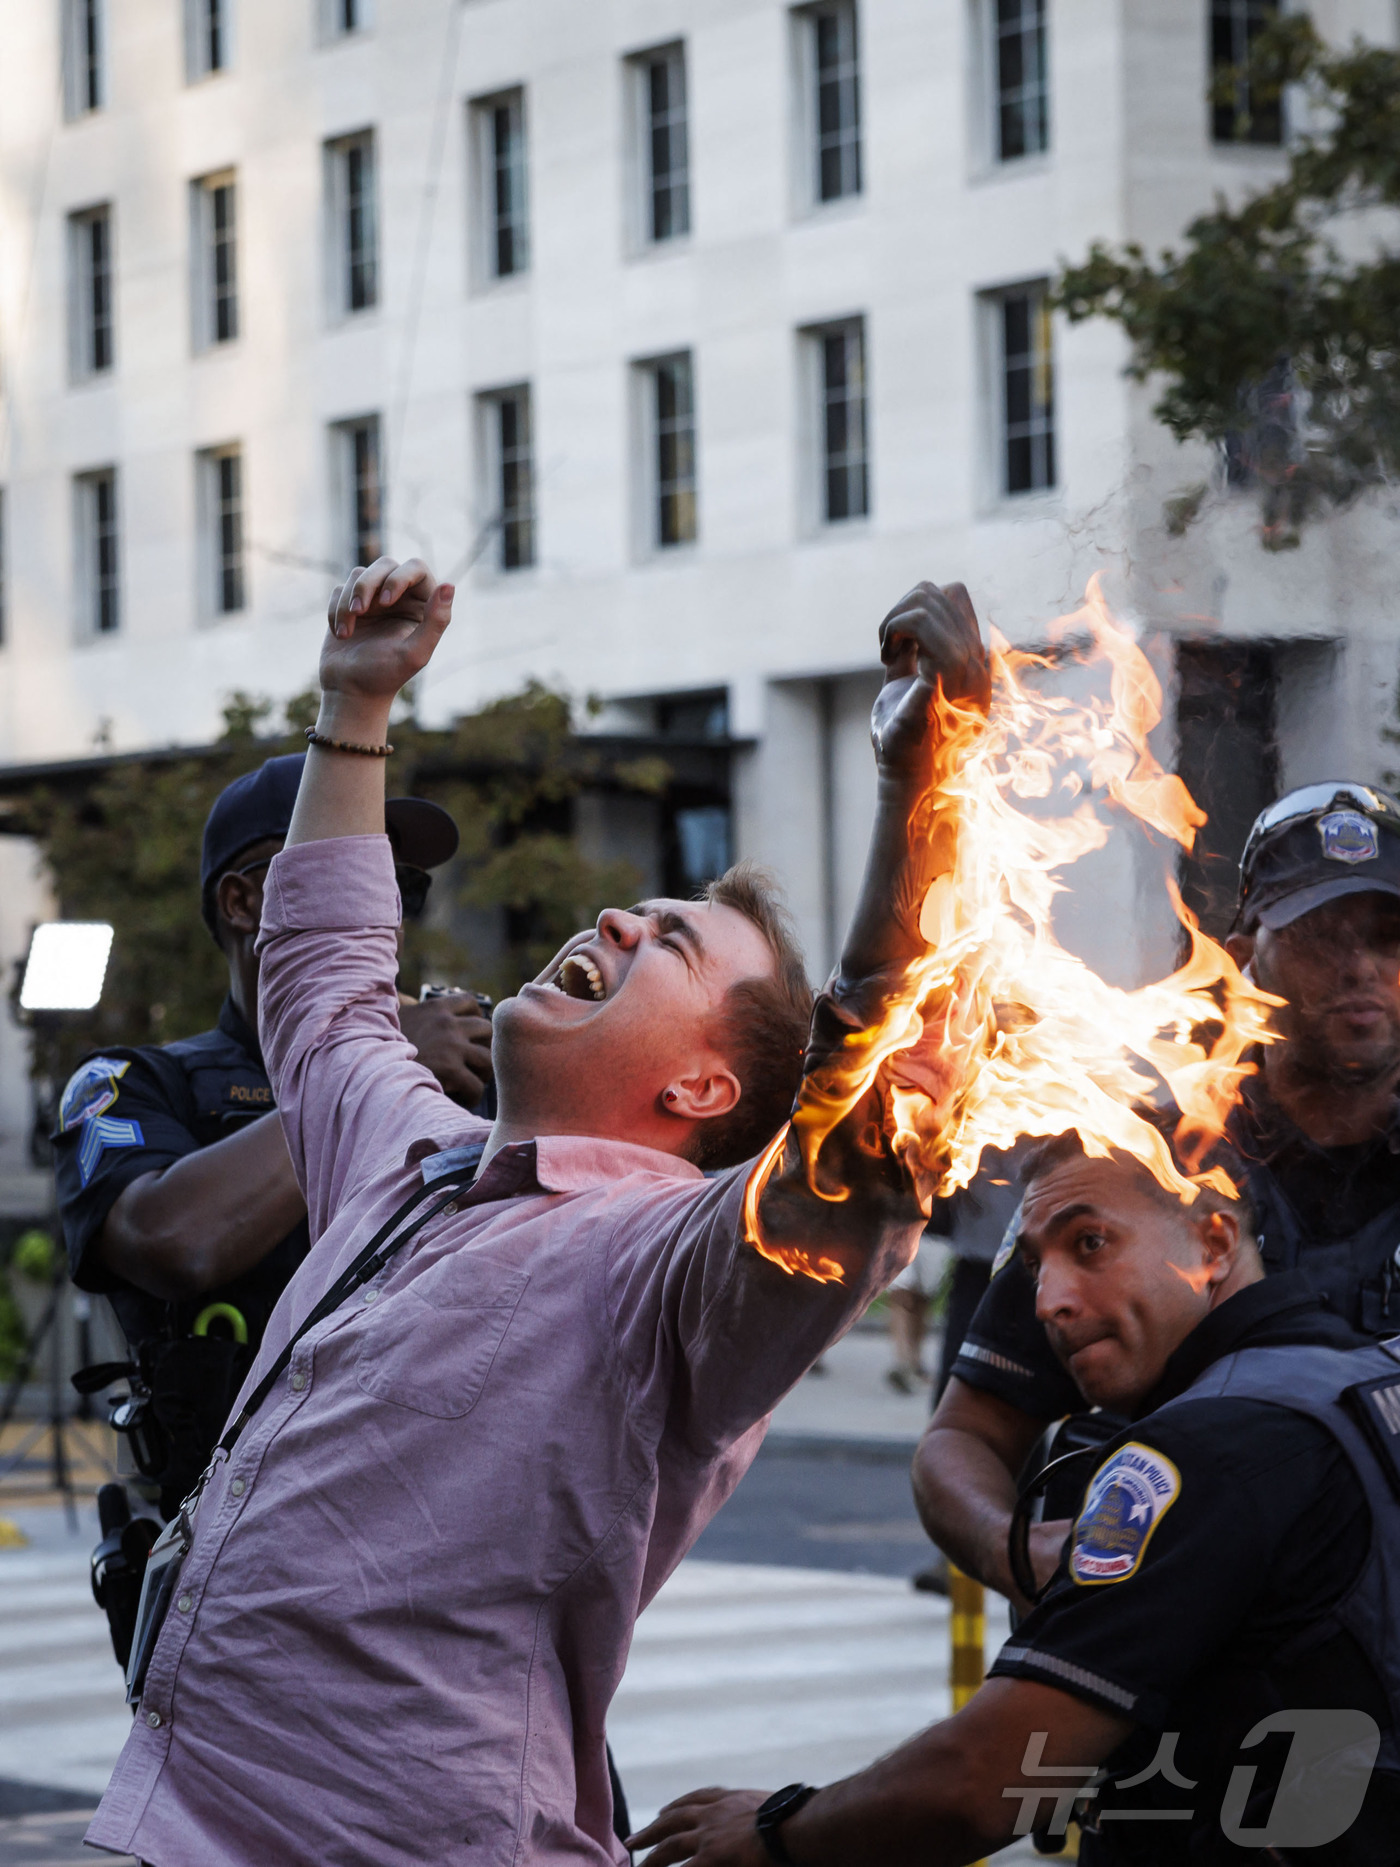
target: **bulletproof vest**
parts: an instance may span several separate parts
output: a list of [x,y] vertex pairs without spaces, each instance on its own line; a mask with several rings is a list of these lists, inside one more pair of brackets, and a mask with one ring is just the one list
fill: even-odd
[[1327,1300],[1331,1308],[1364,1334],[1386,1335],[1400,1328],[1400,1197],[1349,1238],[1320,1237],[1306,1230],[1269,1168],[1258,1162],[1249,1169],[1248,1182],[1256,1216],[1258,1242],[1266,1272],[1298,1269]]
[[1269,1402],[1313,1419],[1329,1432],[1345,1452],[1364,1491],[1373,1524],[1370,1550],[1356,1581],[1328,1618],[1277,1658],[1293,1660],[1343,1630],[1351,1634],[1368,1658],[1390,1706],[1389,1730],[1383,1732],[1375,1769],[1400,1772],[1400,1339],[1347,1351],[1311,1344],[1245,1348],[1212,1364],[1183,1394],[1158,1411],[1157,1417],[1202,1398],[1233,1398]]

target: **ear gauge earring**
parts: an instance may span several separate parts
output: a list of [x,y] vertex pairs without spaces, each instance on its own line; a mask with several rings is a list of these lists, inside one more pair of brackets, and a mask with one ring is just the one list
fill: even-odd
[[674,1104],[676,1100],[676,1093],[672,1090],[668,1090],[664,1093],[663,1100],[668,1106]]

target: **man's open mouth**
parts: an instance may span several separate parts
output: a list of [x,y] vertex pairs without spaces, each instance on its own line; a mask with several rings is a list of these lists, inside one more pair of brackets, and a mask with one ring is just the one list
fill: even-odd
[[596,964],[583,953],[574,953],[565,959],[551,984],[566,995],[587,1002],[600,1002],[606,998],[606,986],[601,973]]

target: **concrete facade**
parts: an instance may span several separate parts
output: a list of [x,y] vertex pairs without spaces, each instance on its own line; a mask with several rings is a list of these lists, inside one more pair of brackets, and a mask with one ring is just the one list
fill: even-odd
[[[998,377],[987,293],[1047,278],[1096,239],[1168,243],[1201,208],[1278,172],[1277,151],[1212,146],[1206,105],[1208,0],[1049,0],[1049,148],[1015,160],[994,160],[985,0],[859,0],[862,190],[824,205],[811,201],[809,9],[751,0],[360,0],[361,29],[340,34],[341,0],[226,0],[227,69],[191,81],[181,0],[102,0],[103,107],[65,119],[62,39],[83,6],[0,0],[7,101],[0,119],[0,483],[5,500],[7,618],[0,664],[0,764],[81,755],[104,730],[117,750],[209,739],[232,689],[287,696],[313,680],[325,593],[346,552],[346,493],[333,424],[378,415],[389,551],[418,552],[461,583],[458,618],[419,695],[431,723],[538,677],[605,700],[605,724],[645,720],[654,697],[723,689],[735,738],[734,846],[772,862],[787,883],[816,972],[828,965],[859,876],[872,787],[865,737],[878,617],[917,578],[960,579],[1012,640],[1036,641],[1098,568],[1172,687],[1177,639],[1225,636],[1300,645],[1277,675],[1281,778],[1383,771],[1395,673],[1394,514],[1377,507],[1318,528],[1298,552],[1265,555],[1248,499],[1221,497],[1184,541],[1166,536],[1162,500],[1212,467],[1151,423],[1149,393],[1125,380],[1120,335],[1102,323],[1054,331],[1056,485],[1006,498],[997,488]],[[869,515],[826,525],[815,508],[817,412],[806,331],[862,319],[868,377]],[[640,238],[636,53],[684,45],[689,137],[689,233],[657,245]],[[684,352],[693,359],[698,537],[664,551],[646,541],[645,361]],[[1131,983],[1169,963],[1174,937],[1160,915],[1162,854],[1129,844],[1102,859],[1076,937],[1106,973]],[[538,560],[528,569],[497,569],[482,394],[530,386]],[[478,101],[519,92],[524,122],[530,267],[489,279]],[[369,129],[375,134],[378,304],[337,311],[329,142]],[[115,359],[110,371],[73,381],[68,216],[112,204]],[[200,349],[191,185],[230,173],[237,181],[238,337]],[[96,638],[79,619],[74,475],[118,468],[121,626]],[[233,444],[241,448],[246,607],[209,614],[195,455]],[[1394,38],[1391,0],[1326,0],[1313,11],[1329,34]]]

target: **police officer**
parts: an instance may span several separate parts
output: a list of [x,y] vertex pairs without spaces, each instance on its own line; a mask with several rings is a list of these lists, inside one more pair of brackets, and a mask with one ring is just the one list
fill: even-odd
[[[1372,786],[1328,781],[1289,793],[1258,817],[1242,857],[1239,905],[1228,950],[1260,985],[1287,1001],[1275,1018],[1281,1041],[1264,1047],[1229,1122],[1229,1135],[1245,1159],[1265,1271],[1300,1270],[1350,1324],[1371,1335],[1400,1331],[1400,929],[1400,803]],[[916,1456],[913,1482],[929,1534],[954,1560],[1023,1607],[1027,1604],[1008,1567],[1007,1534],[1020,1470],[1048,1423],[1080,1407],[1075,1386],[1055,1360],[1036,1316],[1033,1284],[1013,1255],[993,1278],[952,1367],[952,1377]],[[1056,1559],[1065,1526],[1053,1520],[1032,1532],[1032,1563],[1042,1580]]]
[[[1129,1421],[1081,1464],[1081,1506],[1052,1581],[991,1666],[989,1680],[965,1709],[857,1775],[822,1790],[699,1791],[672,1804],[633,1844],[659,1844],[646,1867],[690,1859],[698,1867],[959,1866],[1031,1832],[1053,1853],[1077,1797],[1087,1835],[1080,1860],[1148,1867],[1243,1867],[1268,1861],[1320,1867],[1393,1867],[1400,1854],[1400,1493],[1400,1352],[1372,1342],[1323,1305],[1300,1270],[1265,1277],[1246,1205],[1206,1191],[1187,1207],[1127,1158],[1087,1159],[1074,1135],[1046,1144],[1028,1161],[1019,1248],[1049,1337],[1079,1396]],[[1243,1166],[1222,1150],[1216,1161],[1237,1177]]]
[[[287,831],[305,757],[293,755],[273,759],[225,788],[205,826],[201,866],[202,916],[228,959],[230,987],[214,1031],[159,1047],[113,1048],[86,1059],[65,1087],[54,1141],[59,1199],[72,1276],[78,1286],[110,1298],[135,1362],[134,1399],[121,1410],[139,1489],[169,1516],[204,1467],[275,1303],[309,1247],[305,1202],[293,1174],[255,1032],[262,880]],[[403,1029],[448,1092],[474,1107],[488,1086],[490,1025],[470,994],[402,1006]],[[455,853],[458,831],[447,813],[425,800],[404,797],[385,806],[406,913],[423,910],[433,868]]]

